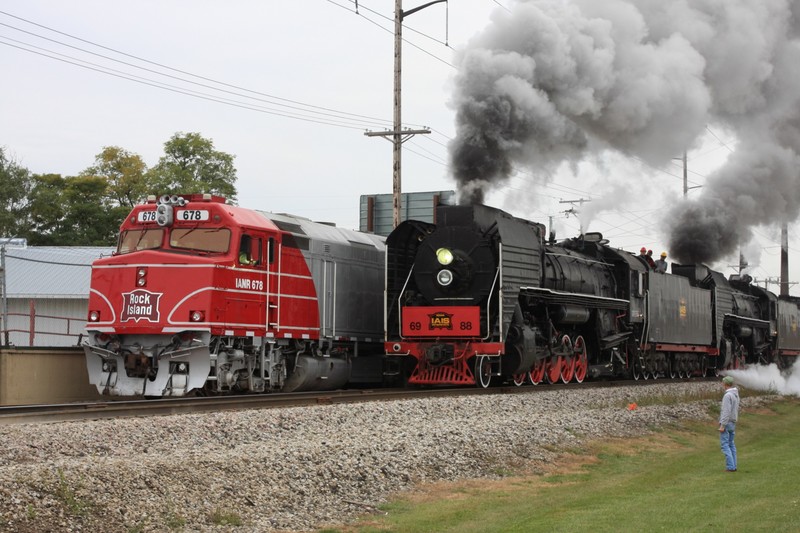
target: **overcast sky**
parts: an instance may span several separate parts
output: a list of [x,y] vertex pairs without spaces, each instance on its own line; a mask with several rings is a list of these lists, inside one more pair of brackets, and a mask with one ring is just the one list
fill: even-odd
[[[393,0],[359,0],[359,15],[349,0],[230,0],[225,2],[201,0],[140,0],[136,2],[29,0],[4,0],[0,5],[0,147],[32,172],[74,175],[91,165],[104,146],[119,146],[142,156],[150,167],[162,156],[163,143],[177,132],[197,132],[213,141],[217,149],[235,156],[240,206],[278,212],[286,212],[357,229],[359,195],[392,192],[392,144],[380,137],[366,137],[363,131],[391,129],[393,70]],[[565,201],[593,198],[584,208],[583,230],[603,232],[614,245],[633,251],[644,245],[660,254],[667,239],[658,225],[658,210],[679,200],[682,189],[680,160],[657,169],[610,152],[598,163],[565,168],[546,183],[524,170],[487,198],[489,204],[546,224],[552,215],[560,238],[580,232],[579,218],[563,213],[573,206]],[[446,145],[454,135],[453,86],[459,49],[486,27],[493,12],[510,8],[514,0],[454,0],[419,11],[405,19],[403,54],[403,124],[408,127],[428,126],[434,133],[414,137],[403,145],[403,192],[455,189],[449,170]],[[689,154],[690,186],[703,185],[706,175],[728,157],[737,140],[723,130],[711,129]],[[760,265],[752,274],[758,279],[779,274],[779,240],[774,228],[760,228],[753,253]],[[734,258],[716,266],[729,275]],[[427,3],[404,0],[405,10]]]

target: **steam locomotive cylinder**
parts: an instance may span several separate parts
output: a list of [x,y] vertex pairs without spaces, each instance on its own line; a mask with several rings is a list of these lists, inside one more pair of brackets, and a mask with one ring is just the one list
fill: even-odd
[[584,307],[569,305],[559,305],[551,313],[556,323],[563,324],[569,324],[574,325],[586,323],[590,317],[590,310]]

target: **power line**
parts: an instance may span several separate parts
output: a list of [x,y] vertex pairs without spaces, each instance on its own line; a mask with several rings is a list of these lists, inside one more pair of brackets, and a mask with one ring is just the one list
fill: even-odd
[[[269,110],[265,108],[209,95],[188,89],[180,88],[163,83],[129,74],[116,72],[108,67],[101,67],[82,60],[51,51],[47,53],[40,52],[0,40],[0,44],[19,49],[31,53],[100,73],[153,87],[204,100],[210,101],[248,110],[310,122],[359,130],[363,129],[363,125],[359,126],[300,116],[292,114]],[[68,58],[57,57],[48,54],[60,55]],[[34,48],[39,48],[32,45],[25,44]],[[6,37],[0,37],[0,39],[9,39]]]
[[[336,110],[327,107],[308,104],[295,100],[285,98],[250,89],[172,67],[131,54],[61,31],[12,14],[5,11],[0,10],[0,14],[4,15],[70,38],[135,60],[212,83],[284,102],[333,113],[341,115],[345,115],[372,120],[390,124],[389,120]],[[5,26],[48,40],[95,55],[100,55],[95,53],[21,29],[6,24],[0,23]],[[108,59],[143,69],[144,67],[133,65],[105,56],[100,56]],[[159,75],[170,76],[163,73]]]

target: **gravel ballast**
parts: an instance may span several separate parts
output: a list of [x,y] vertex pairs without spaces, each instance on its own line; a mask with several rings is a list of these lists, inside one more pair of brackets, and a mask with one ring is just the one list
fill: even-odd
[[[238,525],[238,531],[307,531],[328,524],[345,522],[385,501],[392,493],[407,490],[422,482],[501,476],[511,470],[555,458],[555,450],[577,446],[594,438],[636,436],[681,419],[707,419],[710,400],[625,408],[626,402],[642,402],[647,396],[693,396],[722,391],[718,383],[702,382],[604,388],[538,391],[534,394],[505,394],[231,412],[43,424],[24,424],[0,427],[0,531],[222,531]],[[759,399],[743,398],[743,408]]]

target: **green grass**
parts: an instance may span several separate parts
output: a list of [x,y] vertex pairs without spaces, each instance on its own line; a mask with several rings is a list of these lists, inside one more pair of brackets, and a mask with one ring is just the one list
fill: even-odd
[[356,524],[342,528],[325,530],[363,533],[384,532],[568,532],[581,531],[604,532],[730,532],[800,532],[800,445],[800,399],[784,399],[756,412],[743,412],[737,425],[738,473],[725,473],[715,420],[688,424],[639,439],[605,441],[590,445],[582,455],[569,456],[546,475],[509,478],[497,481],[477,481],[456,485],[436,485],[421,493],[410,494],[383,507],[386,516],[366,516]]

